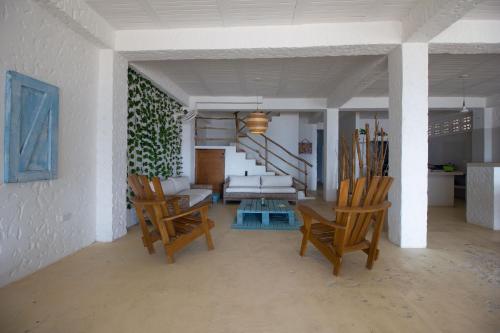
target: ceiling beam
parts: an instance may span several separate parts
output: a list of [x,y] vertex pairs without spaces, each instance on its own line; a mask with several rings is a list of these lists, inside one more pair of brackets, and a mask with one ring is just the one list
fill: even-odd
[[131,61],[138,60],[206,59],[270,58],[334,56],[343,55],[371,55],[386,54],[401,42],[401,22],[381,22],[336,23],[328,24],[311,24],[288,26],[265,26],[210,28],[174,29],[152,30],[121,30],[116,32],[116,38],[115,42],[116,50],[122,53]]
[[262,110],[267,111],[301,111],[314,112],[326,109],[326,98],[270,98],[259,96],[191,96],[190,101],[190,108],[196,109],[202,111],[254,111],[257,107]]
[[486,103],[486,107],[500,107],[500,94],[495,94],[497,95],[489,96],[487,99]]
[[161,72],[162,71],[153,64],[147,63],[129,63],[129,65],[151,81],[156,87],[164,92],[176,100],[180,103],[185,106],[189,106],[189,100],[190,96],[181,88],[174,82]]
[[464,54],[500,53],[500,24],[500,20],[460,20],[452,25],[447,29],[431,40],[429,44],[429,53]]
[[359,94],[376,81],[387,71],[387,57],[381,57],[359,67],[346,79],[338,84],[334,92],[328,97],[327,104],[329,108],[337,108],[343,105],[353,97]]
[[480,2],[480,0],[424,0],[418,2],[410,11],[408,15],[402,20],[403,24],[403,42],[428,42],[451,25],[460,19]]
[[115,40],[115,31],[108,23],[82,0],[34,0],[51,13],[58,18],[72,30],[79,34],[99,47],[109,48],[113,49]]
[[[350,111],[375,110],[386,110],[389,106],[389,99],[386,95],[381,97],[355,97],[350,100],[341,107],[341,110]],[[462,108],[463,97],[429,97],[428,104],[430,109],[443,109],[441,110],[450,109],[448,110],[455,109],[457,110]],[[482,97],[466,97],[466,105],[470,108],[484,108],[486,105],[486,98]]]

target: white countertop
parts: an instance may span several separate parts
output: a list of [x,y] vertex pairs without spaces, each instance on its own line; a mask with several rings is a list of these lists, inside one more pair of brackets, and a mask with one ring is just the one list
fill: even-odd
[[461,171],[446,172],[441,170],[429,170],[429,175],[432,176],[457,176],[464,175],[465,173]]
[[500,163],[490,162],[483,163],[479,162],[475,162],[471,163],[467,163],[467,167],[500,167]]

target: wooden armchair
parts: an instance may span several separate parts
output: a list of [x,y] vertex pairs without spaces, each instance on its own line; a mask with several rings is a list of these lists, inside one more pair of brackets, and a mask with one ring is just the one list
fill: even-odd
[[[387,211],[391,204],[386,198],[393,181],[392,177],[373,177],[365,192],[366,178],[361,178],[356,181],[352,195],[349,199],[349,179],[342,181],[339,190],[339,197],[335,208],[336,220],[327,220],[309,207],[301,205],[297,207],[303,216],[304,224],[300,229],[303,234],[300,255],[304,256],[309,240],[334,266],[333,274],[337,277],[341,268],[343,255],[348,252],[359,251],[365,252],[368,256],[366,267],[370,270],[379,253],[378,243]],[[371,224],[374,228],[370,240],[366,238]]]
[[[150,182],[146,176],[138,175],[129,175],[128,181],[134,193],[133,202],[143,235],[142,240],[144,245],[150,254],[155,253],[153,243],[159,240],[161,240],[167,256],[167,263],[174,263],[174,254],[199,236],[205,235],[208,248],[211,251],[214,247],[213,242],[209,230],[214,227],[214,222],[207,218],[209,202],[203,202],[182,211],[179,205],[180,197],[173,197],[165,198],[159,178],[155,177],[152,180],[153,189],[151,187]],[[152,228],[146,223],[146,219],[151,220]]]

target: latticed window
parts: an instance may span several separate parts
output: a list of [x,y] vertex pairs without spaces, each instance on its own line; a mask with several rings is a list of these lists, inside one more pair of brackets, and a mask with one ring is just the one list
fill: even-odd
[[429,122],[428,129],[428,136],[432,137],[456,134],[461,133],[472,132],[472,113],[458,113],[450,116]]

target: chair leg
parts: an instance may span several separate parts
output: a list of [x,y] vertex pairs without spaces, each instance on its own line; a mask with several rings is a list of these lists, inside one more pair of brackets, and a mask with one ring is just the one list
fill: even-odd
[[213,250],[214,248],[214,246],[212,238],[210,233],[207,229],[205,232],[207,246],[208,250]]
[[155,251],[149,230],[146,223],[144,215],[142,211],[142,208],[136,208],[136,212],[139,222],[143,236],[142,235],[142,240],[144,245],[147,249],[150,255],[151,254],[155,253]]
[[333,265],[334,266],[333,273],[336,276],[338,276],[340,272],[342,264],[342,258],[340,257],[335,257]]
[[168,264],[173,264],[175,261],[174,257],[174,253],[173,251],[169,249],[165,246],[166,259]]
[[311,229],[311,225],[312,221],[311,217],[304,215],[303,214],[304,226],[304,230],[300,251],[300,256],[304,256],[307,248],[307,243],[310,237]]
[[385,213],[387,212],[383,211],[378,217],[378,220],[373,233],[371,243],[370,241],[370,245],[366,266],[366,268],[371,269],[373,268],[374,261],[378,259],[378,254],[379,252],[378,247],[378,243],[383,224],[383,222],[385,218]]
[[374,262],[378,256],[378,249],[376,249],[376,244],[374,247],[373,243],[370,247],[366,264],[366,268],[368,269],[372,269],[373,267]]
[[207,246],[208,250],[213,250],[214,248],[213,240],[212,239],[208,222],[207,213],[207,208],[203,208],[201,211],[202,228],[203,228],[205,234]]
[[154,254],[155,252],[155,250],[153,244],[149,239],[149,241],[143,236],[142,238],[144,246],[148,251],[149,254]]
[[308,236],[307,231],[305,231],[303,235],[300,251],[300,256],[304,256],[307,248]]

